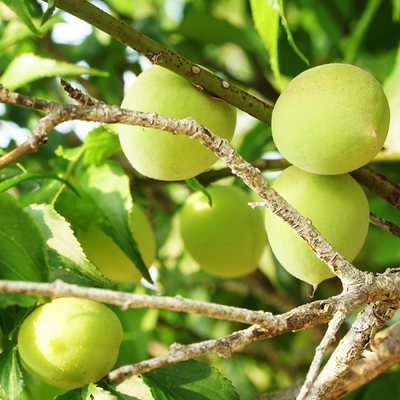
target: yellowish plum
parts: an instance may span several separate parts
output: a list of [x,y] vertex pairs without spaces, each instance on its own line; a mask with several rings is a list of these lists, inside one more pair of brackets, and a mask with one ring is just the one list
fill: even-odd
[[[106,277],[115,282],[133,282],[138,281],[143,277],[135,265],[115,242],[101,230],[97,229],[92,229],[87,231],[79,231],[77,235],[79,241],[86,256],[99,270]],[[143,260],[147,268],[151,266],[155,258],[156,252],[156,246],[154,233],[149,220],[141,208],[135,203],[130,215],[130,227],[134,238],[137,244]]]
[[329,175],[347,173],[367,164],[382,148],[388,133],[390,114],[388,101],[380,84],[372,75],[353,65],[334,63],[309,69],[294,78],[287,86],[277,101],[272,116],[272,132],[274,141],[281,154],[290,162],[299,168],[312,173]]
[[[230,141],[233,136],[236,124],[236,112],[235,108],[222,101],[212,99],[210,95],[193,87],[190,82],[163,67],[153,66],[147,70],[141,73],[127,93],[122,103],[121,107],[136,111],[149,112],[155,112],[160,115],[180,119],[190,117],[199,123],[205,126],[215,134]],[[210,167],[217,161],[217,157],[202,144],[185,136],[176,136],[169,132],[164,132],[156,129],[137,126],[120,125],[119,130],[119,135],[122,148],[126,156],[134,168],[142,174],[155,179],[168,181],[189,179],[203,172]]]
[[[306,172],[296,167],[290,166],[274,181],[273,188],[305,217],[310,219],[312,223],[336,250],[344,256],[347,260],[352,261],[360,251],[365,241],[369,225],[369,205],[365,194],[361,187],[349,174],[333,175],[319,175]],[[333,273],[326,264],[322,262],[308,246],[287,223],[266,208],[266,226],[270,245],[277,259],[288,272],[299,279],[311,284],[315,287],[324,280],[333,277]]]
[[30,372],[48,384],[58,387],[71,389],[81,387],[101,380],[112,368],[117,360],[123,332],[121,324],[116,314],[103,304],[88,299],[72,298],[64,298],[56,299],[37,308],[22,322],[18,337],[18,348],[21,359]]

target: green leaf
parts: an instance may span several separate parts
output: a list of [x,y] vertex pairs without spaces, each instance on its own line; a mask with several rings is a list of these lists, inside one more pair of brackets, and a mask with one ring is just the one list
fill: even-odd
[[10,400],[10,398],[5,394],[4,390],[0,387],[0,400]]
[[132,235],[129,224],[129,214],[133,205],[130,190],[129,178],[118,163],[109,161],[100,166],[93,166],[89,167],[82,177],[79,183],[80,189],[86,192],[93,202],[102,218],[98,221],[98,227],[114,240],[114,241],[125,253],[137,267],[145,279],[152,283],[152,280],[140,254],[137,245]]
[[31,205],[24,210],[31,215],[41,230],[48,246],[48,257],[50,266],[55,269],[61,269],[68,270],[80,277],[90,282],[97,287],[115,290],[119,288],[113,283],[102,275],[97,268],[90,263],[86,258],[79,243],[75,237],[69,223],[50,206],[41,204],[43,205]]
[[39,301],[40,302],[44,302],[44,298],[41,296],[37,296],[21,294],[12,294],[0,293],[0,308],[8,308],[8,307],[16,305],[24,308],[33,306],[35,304]]
[[42,233],[31,216],[22,210],[15,199],[11,195],[4,193],[0,193],[0,279],[23,280],[30,281],[47,282],[49,279],[49,270],[47,262],[46,245]]
[[41,37],[42,36],[41,32],[37,30],[33,23],[27,7],[26,6],[24,2],[24,0],[0,0],[5,4],[12,10],[13,10],[20,19],[31,31],[31,32],[37,36]]
[[393,2],[393,7],[392,18],[394,22],[398,22],[400,19],[400,0],[392,0]]
[[284,1],[282,0],[268,0],[273,3],[274,3],[276,7],[278,7],[281,19],[281,22],[286,32],[288,42],[293,49],[299,57],[303,60],[305,64],[310,65],[310,64],[308,60],[304,54],[300,51],[295,43],[287,21],[284,12]]
[[133,377],[125,380],[120,383],[118,382],[112,382],[113,386],[110,385],[110,383],[104,380],[97,384],[111,393],[119,400],[154,400],[150,392],[150,390],[142,381],[137,375]]
[[61,62],[51,59],[47,59],[39,57],[32,53],[25,53],[14,59],[9,65],[0,79],[1,83],[10,90],[15,90],[29,83],[46,77],[78,75],[86,74],[96,76],[108,76],[108,73],[97,69],[82,67],[69,63]]
[[116,400],[117,397],[102,388],[97,386],[94,384],[90,384],[84,387],[71,390],[61,395],[56,397],[55,400]]
[[191,179],[187,179],[186,182],[194,191],[198,191],[199,190],[207,197],[210,207],[212,207],[212,199],[205,187],[200,184],[196,178],[189,178]]
[[21,371],[18,362],[17,355],[17,351],[15,347],[11,350],[0,354],[0,386],[11,400],[18,399],[22,390],[24,385]]
[[19,326],[22,321],[24,320],[26,315],[30,312],[31,308],[24,308],[17,306],[11,306],[6,308],[0,309],[0,327],[3,334],[6,338],[12,339],[13,335]]
[[56,155],[65,159],[69,161],[77,161],[82,154],[84,153],[84,149],[83,145],[73,148],[66,148],[60,145],[55,151]]
[[51,17],[53,14],[55,10],[56,6],[56,0],[48,0],[48,6],[45,13],[44,13],[42,18],[41,25],[45,24]]
[[57,174],[48,172],[26,172],[0,182],[0,192],[3,192],[16,185],[24,181],[29,180],[36,180],[47,179],[58,180],[66,185],[78,195],[79,195],[75,188],[66,180],[58,176]]
[[397,53],[396,61],[392,71],[386,79],[383,84],[384,90],[389,102],[391,112],[390,121],[389,132],[384,146],[386,151],[387,150],[391,152],[396,152],[400,151],[400,137],[398,133],[400,126],[400,113],[396,111],[399,110],[400,104],[400,92],[399,88],[400,76],[400,48]]
[[365,8],[364,12],[362,16],[358,21],[350,37],[345,39],[344,44],[344,54],[345,52],[343,63],[353,63],[362,42],[374,17],[378,10],[383,0],[369,0]]
[[113,154],[117,153],[122,151],[118,135],[112,131],[107,129],[103,125],[90,131],[86,137],[83,146],[84,151],[85,149],[84,158],[84,163],[87,165],[97,165],[99,164]]
[[153,397],[158,400],[203,400],[207,399],[218,400],[239,400],[239,396],[236,390],[230,381],[226,378],[215,368],[207,364],[192,360],[187,361],[165,366],[146,373],[142,375],[143,381],[150,387]]
[[271,67],[273,73],[280,89],[282,90],[282,85],[279,65],[278,50],[279,14],[279,8],[276,3],[276,2],[264,0],[251,0],[250,3],[254,25],[260,36],[269,54]]

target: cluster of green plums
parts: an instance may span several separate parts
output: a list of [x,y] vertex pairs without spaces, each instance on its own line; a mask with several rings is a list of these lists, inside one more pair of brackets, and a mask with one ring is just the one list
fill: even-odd
[[[234,186],[213,186],[207,189],[212,202],[201,192],[196,192],[189,196],[180,212],[181,234],[186,249],[203,270],[215,276],[223,278],[234,278],[245,275],[256,269],[266,242],[265,226],[260,211],[251,209],[248,205],[250,199],[244,190]],[[127,93],[122,104],[123,108],[145,112],[155,112],[160,115],[180,119],[189,117],[208,128],[217,135],[230,141],[234,134],[236,123],[236,112],[235,108],[194,87],[185,79],[161,67],[154,66],[141,73]],[[217,161],[217,157],[208,149],[200,143],[185,136],[177,136],[154,129],[137,126],[121,125],[119,132],[122,149],[134,168],[142,174],[153,179],[170,181],[189,179],[208,169]]]
[[[277,148],[293,165],[280,174],[273,186],[287,201],[306,217],[343,256],[352,261],[364,244],[369,224],[369,206],[364,191],[348,172],[367,164],[382,149],[389,127],[389,105],[381,87],[371,75],[356,67],[344,64],[330,64],[310,69],[292,80],[278,99],[272,115],[272,132]],[[208,197],[201,191],[194,192],[185,201],[180,211],[180,231],[186,249],[205,272],[221,278],[237,278],[256,270],[266,243],[266,226],[271,247],[278,260],[292,275],[315,286],[334,275],[329,268],[321,262],[291,227],[270,211],[266,210],[265,223],[260,210],[248,206],[250,199],[245,191],[237,186],[214,185],[207,188]],[[60,388],[73,389],[102,379],[116,363],[123,333],[120,322],[115,314],[105,305],[91,300],[72,298],[55,298],[32,311],[21,325],[18,337],[19,354],[26,368],[46,383]],[[191,117],[221,137],[231,141],[235,129],[236,115],[234,108],[196,89],[183,78],[162,68],[154,66],[140,75],[124,99],[122,106],[133,110],[152,112],[179,119]],[[124,125],[119,129],[122,149],[134,167],[143,175],[160,180],[181,180],[193,177],[209,168],[216,160],[215,155],[199,143],[187,137],[170,135],[154,129]],[[77,236],[87,257],[108,278],[117,282],[136,281],[142,278],[138,270],[111,238],[99,230],[77,231]],[[154,234],[149,221],[139,206],[135,205],[130,215],[131,230],[147,268],[153,263],[156,251]]]
[[[310,219],[323,236],[348,260],[352,261],[361,249],[367,234],[369,222],[369,208],[367,198],[359,185],[348,173],[367,164],[382,148],[388,132],[390,115],[388,102],[381,86],[373,76],[358,67],[346,64],[327,64],[306,70],[291,81],[278,99],[272,114],[272,132],[274,141],[281,154],[293,164],[278,177],[272,187],[304,216]],[[322,263],[291,227],[267,209],[266,214],[266,227],[271,247],[279,262],[294,276],[311,284],[315,287],[323,280],[335,276],[326,264]]]

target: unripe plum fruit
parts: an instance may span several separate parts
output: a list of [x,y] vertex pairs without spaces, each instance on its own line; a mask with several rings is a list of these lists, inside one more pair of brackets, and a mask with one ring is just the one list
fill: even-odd
[[212,207],[207,198],[200,190],[192,194],[186,199],[180,213],[180,223],[181,235],[186,249],[203,270],[215,276],[223,278],[234,278],[246,275],[256,269],[266,243],[266,235],[264,222],[260,210],[251,208],[248,204],[250,199],[246,192],[235,186],[213,186],[206,189],[212,200]]
[[[77,237],[88,260],[95,265],[104,276],[115,282],[133,282],[138,281],[143,277],[135,265],[119,246],[114,242],[112,238],[99,229],[89,229],[91,230],[77,232]],[[130,214],[130,226],[134,239],[137,243],[138,249],[147,268],[151,266],[155,258],[156,252],[156,246],[154,233],[149,220],[141,208],[135,203]]]
[[[319,175],[300,170],[296,166],[291,166],[282,172],[274,182],[273,188],[299,212],[305,217],[310,219],[313,225],[332,246],[349,261],[353,260],[362,248],[368,231],[369,223],[369,205],[365,194],[360,185],[349,174],[333,175]],[[285,269],[295,277],[311,284],[315,287],[323,280],[333,277],[333,273],[326,264],[321,261],[309,247],[288,224],[268,209],[265,210],[266,225],[270,246],[277,259]]]
[[18,347],[20,356],[24,364],[32,373],[45,382],[54,386],[71,389],[80,387],[99,381],[111,370],[117,359],[123,333],[121,324],[117,316],[108,307],[101,303],[86,299],[65,297],[56,299],[37,308],[23,321],[18,336]]
[[[236,124],[236,112],[235,108],[222,101],[214,100],[206,93],[195,89],[190,82],[163,67],[153,66],[140,74],[124,98],[121,107],[132,110],[146,112],[155,112],[160,115],[178,119],[183,119],[189,117],[208,128],[215,134],[230,141],[233,136]],[[217,157],[202,144],[188,137],[161,131],[156,129],[137,126],[121,125],[119,129],[120,142],[124,153],[134,168],[142,174],[155,179],[168,181],[189,179],[201,173],[210,167],[217,161]]]
[[272,115],[272,132],[274,141],[279,151],[290,163],[308,172],[330,175],[347,173],[367,164],[382,148],[388,133],[390,114],[388,101],[379,82],[370,74],[353,65],[334,63],[311,68],[294,78],[287,86],[276,102]]

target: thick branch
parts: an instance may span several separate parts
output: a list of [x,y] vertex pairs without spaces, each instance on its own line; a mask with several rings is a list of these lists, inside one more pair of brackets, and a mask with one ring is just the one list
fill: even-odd
[[85,21],[91,25],[99,29],[148,58],[154,64],[164,67],[188,80],[194,85],[202,88],[212,95],[221,99],[267,124],[271,123],[272,106],[266,103],[241,89],[234,86],[211,72],[175,53],[141,33],[137,31],[130,26],[108,14],[86,0],[57,0],[57,8],[69,13]]
[[[374,339],[370,344],[371,350],[364,350],[361,356],[353,365],[348,372],[342,378],[332,393],[329,400],[337,400],[352,392],[363,385],[385,372],[390,370],[393,366],[400,362],[400,323],[397,324],[377,333]],[[256,397],[257,400],[295,400],[305,380],[301,380],[286,388],[279,391],[264,394]]]

